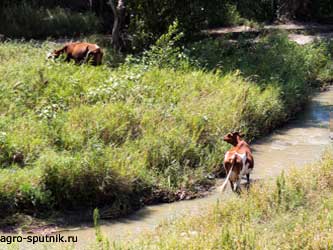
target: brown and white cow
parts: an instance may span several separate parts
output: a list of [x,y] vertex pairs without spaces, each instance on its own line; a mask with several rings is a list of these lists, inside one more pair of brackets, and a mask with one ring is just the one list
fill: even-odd
[[75,43],[70,43],[66,44],[63,48],[56,50],[48,54],[48,58],[57,58],[62,54],[66,54],[66,61],[68,62],[72,59],[77,63],[84,63],[91,62],[92,65],[100,65],[102,61],[103,53],[101,49],[98,45],[90,43],[82,42],[73,42]]
[[248,186],[250,183],[250,173],[252,172],[254,165],[254,161],[252,153],[250,148],[248,144],[242,139],[242,135],[238,132],[231,132],[224,136],[223,140],[234,146],[230,150],[226,152],[224,160],[224,168],[226,172],[227,176],[223,184],[220,189],[223,191],[229,179],[233,191],[238,192],[240,191],[240,184],[242,176],[246,175]]

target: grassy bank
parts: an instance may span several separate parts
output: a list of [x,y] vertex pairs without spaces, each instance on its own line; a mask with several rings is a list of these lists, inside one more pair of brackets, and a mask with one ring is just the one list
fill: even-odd
[[[59,62],[45,61],[45,54],[55,46],[51,43],[44,44],[9,42],[0,44],[0,190],[0,202],[1,216],[21,212],[39,216],[47,211],[82,209],[108,206],[112,218],[124,214],[142,205],[144,199],[158,189],[173,191],[179,189],[190,189],[206,182],[204,175],[220,166],[225,151],[228,147],[221,139],[225,133],[235,129],[242,130],[250,140],[265,134],[285,122],[305,104],[321,76],[331,76],[330,57],[327,43],[301,47],[288,41],[286,36],[278,34],[264,38],[256,44],[234,48],[223,42],[207,41],[193,45],[194,50],[187,54],[171,47],[169,42],[161,43],[139,60],[131,60],[115,69],[107,66],[95,67],[84,65],[80,66]],[[219,47],[223,54],[214,53]]]
[[[244,193],[239,197],[235,196],[226,202],[218,204],[202,212],[202,215],[190,218],[185,218],[170,224],[163,225],[150,235],[146,235],[141,239],[134,243],[124,246],[113,244],[110,249],[203,249],[283,249],[333,249],[333,234],[332,229],[333,217],[333,197],[332,193],[333,187],[332,177],[333,173],[333,159],[332,148],[319,161],[300,170],[295,169],[280,175],[277,179],[254,184],[249,193]],[[100,247],[92,247],[89,249],[108,249],[100,243]]]

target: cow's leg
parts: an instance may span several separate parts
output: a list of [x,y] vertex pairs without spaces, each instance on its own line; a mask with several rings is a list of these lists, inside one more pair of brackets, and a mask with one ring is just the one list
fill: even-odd
[[103,53],[101,52],[97,54],[96,61],[96,65],[101,65],[102,63],[102,61]]
[[91,58],[91,53],[93,52],[89,51],[88,51],[83,61],[83,63],[87,64],[87,62],[88,64]]
[[68,62],[70,62],[71,58],[71,55],[69,54],[67,54],[65,61]]
[[239,178],[238,178],[235,185],[234,189],[234,193],[235,192],[239,194],[240,194],[241,189],[240,186],[241,179]]
[[247,189],[249,189],[250,185],[250,174],[248,174],[250,173],[246,174],[247,184]]
[[233,182],[229,179],[229,180],[231,187],[232,191],[234,191],[234,186]]

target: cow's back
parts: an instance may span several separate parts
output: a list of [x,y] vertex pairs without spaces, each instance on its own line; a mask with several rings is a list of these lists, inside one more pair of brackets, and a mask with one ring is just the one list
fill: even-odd
[[88,45],[85,43],[72,43],[67,45],[67,49],[66,53],[76,60],[80,60],[84,59],[88,51]]
[[[253,169],[254,165],[254,161],[251,150],[249,146],[245,141],[241,141],[241,142],[231,149],[228,152],[230,156],[233,155],[237,155],[237,160],[242,154],[246,158],[246,162],[244,163],[248,164],[248,168]],[[241,166],[241,170],[243,166],[243,164],[236,164]]]
[[238,145],[238,149],[237,152],[240,153],[245,153],[246,155],[246,161],[249,165],[248,167],[251,169],[253,169],[254,165],[254,161],[253,157],[252,152],[249,145],[244,141],[243,141]]

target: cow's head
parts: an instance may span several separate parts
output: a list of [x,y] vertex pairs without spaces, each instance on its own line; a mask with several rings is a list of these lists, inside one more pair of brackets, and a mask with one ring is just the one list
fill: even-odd
[[226,142],[233,145],[234,146],[236,146],[241,138],[241,137],[245,136],[244,135],[237,131],[235,132],[231,132],[225,135],[223,139]]
[[59,57],[62,52],[63,51],[58,50],[54,50],[54,51],[48,53],[47,55],[47,59],[54,59]]

